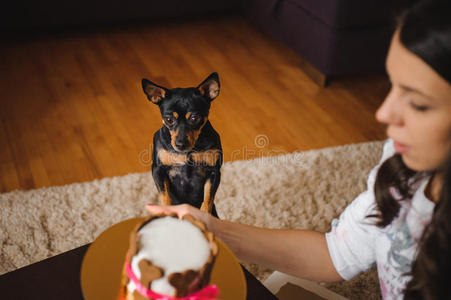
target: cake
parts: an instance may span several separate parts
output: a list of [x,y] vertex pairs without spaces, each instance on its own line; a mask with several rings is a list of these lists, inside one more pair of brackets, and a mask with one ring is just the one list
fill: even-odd
[[136,300],[159,299],[182,298],[190,295],[190,299],[214,299],[218,294],[217,286],[208,286],[213,265],[218,252],[218,246],[212,233],[207,231],[205,225],[191,216],[187,215],[180,219],[173,215],[152,215],[136,226],[130,235],[129,247],[123,268],[119,300]]

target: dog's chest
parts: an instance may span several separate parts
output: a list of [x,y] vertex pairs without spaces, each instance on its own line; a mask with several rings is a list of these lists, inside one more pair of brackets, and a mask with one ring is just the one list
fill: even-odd
[[204,166],[191,166],[187,164],[182,165],[174,166],[173,166],[169,168],[168,175],[170,180],[173,181],[178,181],[182,184],[186,184],[193,181],[193,179],[195,179],[199,177],[201,178],[205,178],[207,174],[207,168]]
[[174,198],[173,200],[179,199],[183,199],[189,202],[195,202],[201,200],[203,192],[203,188],[207,179],[209,170],[206,167],[200,166],[180,165],[171,167],[168,171],[169,187],[171,194]]
[[221,153],[219,149],[212,149],[204,151],[199,151],[187,153],[177,153],[163,149],[159,149],[157,153],[159,163],[167,168],[167,175],[172,187],[176,188],[177,190],[184,191],[194,190],[198,188],[202,188],[211,171],[218,166],[218,163],[220,163]]

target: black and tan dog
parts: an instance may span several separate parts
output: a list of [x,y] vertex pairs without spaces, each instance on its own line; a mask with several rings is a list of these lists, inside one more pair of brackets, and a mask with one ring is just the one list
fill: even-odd
[[163,126],[154,134],[152,158],[152,174],[159,192],[160,203],[164,205],[171,205],[185,203],[190,204],[212,214],[217,217],[217,213],[214,204],[214,198],[220,182],[220,168],[222,164],[222,151],[220,138],[208,119],[211,102],[219,95],[220,85],[218,74],[213,72],[198,87],[168,89],[158,85],[146,79],[142,79],[142,87],[149,100],[153,103],[158,105],[163,119]]

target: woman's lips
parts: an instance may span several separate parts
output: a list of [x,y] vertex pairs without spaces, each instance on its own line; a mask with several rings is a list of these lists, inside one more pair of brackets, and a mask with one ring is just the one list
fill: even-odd
[[394,141],[394,146],[396,150],[399,154],[404,154],[408,152],[409,151],[409,147],[406,145],[400,143],[396,141]]

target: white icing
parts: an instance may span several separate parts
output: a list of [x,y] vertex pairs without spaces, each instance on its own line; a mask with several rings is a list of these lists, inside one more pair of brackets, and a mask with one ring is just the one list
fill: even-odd
[[[171,217],[164,217],[153,220],[140,229],[138,233],[138,238],[141,242],[142,247],[138,253],[132,258],[131,265],[134,272],[139,279],[141,275],[138,264],[143,258],[147,259],[157,266],[164,270],[164,277],[153,281],[151,285],[151,290],[158,293],[170,296],[175,296],[175,289],[168,282],[167,277],[171,274],[177,272],[182,272],[188,270],[200,270],[205,264],[210,256],[210,245],[200,229],[186,220],[182,220]],[[136,287],[134,283],[130,281],[128,285],[128,289],[132,294]]]

